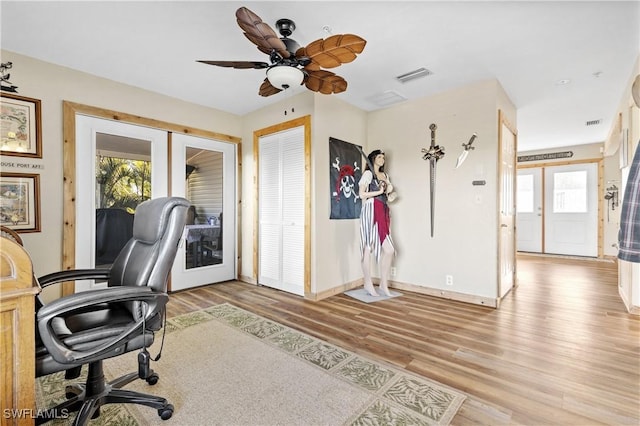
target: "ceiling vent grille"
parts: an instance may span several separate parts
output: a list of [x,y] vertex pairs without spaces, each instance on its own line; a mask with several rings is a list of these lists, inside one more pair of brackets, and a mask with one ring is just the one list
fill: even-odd
[[601,119],[598,119],[594,120],[586,121],[585,125],[587,126],[591,126],[598,125],[601,123]]
[[423,67],[415,70],[398,76],[395,78],[402,83],[406,83],[413,80],[431,75],[433,74],[433,72]]
[[407,100],[407,98],[397,92],[392,90],[389,90],[382,93],[377,94],[369,98],[369,101],[379,106],[383,107],[387,106]]

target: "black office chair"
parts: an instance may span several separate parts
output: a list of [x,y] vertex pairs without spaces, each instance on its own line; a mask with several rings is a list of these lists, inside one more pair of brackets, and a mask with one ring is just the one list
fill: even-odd
[[[138,378],[144,379],[151,385],[157,383],[158,375],[149,368],[149,353],[146,349],[154,342],[154,333],[162,328],[165,317],[165,307],[168,300],[167,282],[184,228],[189,203],[186,199],[177,197],[164,197],[143,202],[137,207],[134,218],[133,237],[122,250],[109,269],[91,269],[62,271],[42,276],[39,281],[42,287],[61,282],[88,279],[108,280],[108,288],[76,293],[42,305],[36,311],[36,377],[66,370],[66,378],[77,378],[83,365],[89,365],[86,383],[66,387],[67,401],[40,414],[37,424],[70,412],[79,411],[74,424],[81,425],[98,416],[100,406],[111,403],[132,403],[146,405],[157,409],[160,417],[165,420],[172,416],[174,407],[164,398],[126,390],[120,388]],[[103,360],[121,355],[138,349],[138,370],[107,383],[103,374]]]

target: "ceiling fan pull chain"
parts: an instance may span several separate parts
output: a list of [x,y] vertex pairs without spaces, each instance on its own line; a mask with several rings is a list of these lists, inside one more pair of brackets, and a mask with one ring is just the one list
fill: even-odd
[[[291,89],[289,88],[285,88],[287,89],[284,89],[286,100],[286,104],[289,104],[292,98]],[[284,114],[286,117],[288,114],[288,109],[285,105],[285,109]],[[295,109],[293,105],[291,105],[291,113],[293,114],[295,111]]]

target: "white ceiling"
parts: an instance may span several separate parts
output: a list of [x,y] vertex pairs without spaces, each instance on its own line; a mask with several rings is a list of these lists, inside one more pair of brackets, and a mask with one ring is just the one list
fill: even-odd
[[[408,99],[420,98],[485,79],[498,79],[518,110],[519,151],[551,148],[604,141],[608,135],[640,50],[640,1],[530,1],[427,1],[393,2],[371,1],[335,2],[287,1],[283,2],[187,1],[124,1],[112,2],[80,1],[13,2],[1,0],[1,48],[7,50],[199,104],[242,115],[283,99],[283,92],[264,99],[257,91],[265,76],[264,70],[223,68],[202,64],[195,60],[229,60],[268,61],[268,57],[247,40],[236,23],[235,10],[244,5],[275,29],[275,21],[286,17],[295,21],[297,28],[291,37],[303,45],[332,34],[354,33],[368,41],[364,51],[355,61],[331,70],[348,80],[348,91],[335,96],[368,112],[382,107],[371,100],[392,91]],[[422,67],[429,69],[434,75],[402,84],[394,77]],[[20,87],[20,63],[15,63],[11,72],[11,82]],[[585,126],[590,120],[602,120],[600,125]]]

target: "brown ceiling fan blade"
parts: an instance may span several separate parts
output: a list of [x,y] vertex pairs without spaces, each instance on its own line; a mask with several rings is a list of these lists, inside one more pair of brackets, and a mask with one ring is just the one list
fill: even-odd
[[253,43],[264,53],[270,54],[273,49],[284,58],[289,58],[290,54],[287,50],[286,46],[269,25],[263,22],[261,18],[253,12],[245,7],[240,7],[236,12],[237,23],[244,32],[245,36]]
[[308,71],[307,74],[308,75],[305,81],[305,85],[309,90],[325,94],[337,94],[346,91],[347,87],[347,82],[341,77],[329,71],[323,70],[317,71]]
[[351,62],[365,49],[366,41],[357,35],[349,34],[339,34],[331,36],[326,39],[319,39],[312,42],[304,48],[299,50],[296,56],[307,56],[315,63],[324,68],[333,68],[345,63]]
[[277,88],[271,84],[267,78],[265,78],[265,79],[261,85],[259,91],[259,95],[265,97],[273,95],[282,91],[282,90]]
[[268,68],[269,64],[264,62],[244,61],[218,61],[198,60],[197,62],[216,66],[233,68],[240,69],[259,69]]

